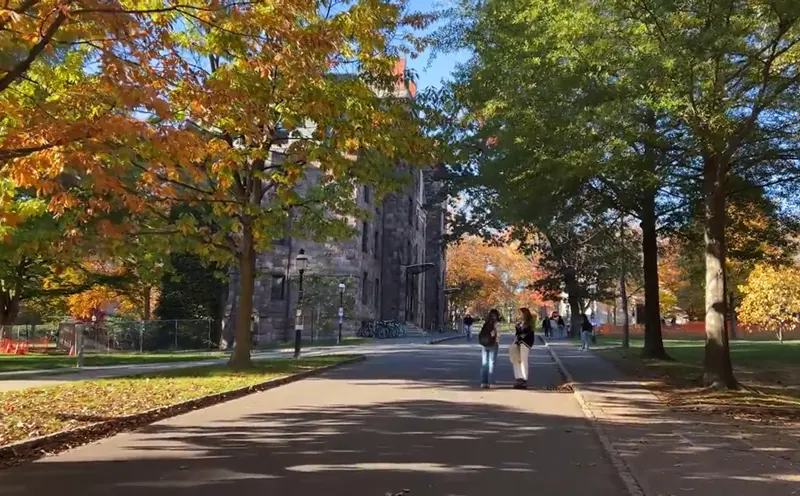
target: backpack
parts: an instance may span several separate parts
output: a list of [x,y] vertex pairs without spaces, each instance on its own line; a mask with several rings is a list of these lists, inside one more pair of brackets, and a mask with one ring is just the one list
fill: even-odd
[[496,337],[492,335],[494,325],[491,321],[486,321],[483,325],[479,334],[478,337],[479,344],[485,347],[490,347],[496,345]]

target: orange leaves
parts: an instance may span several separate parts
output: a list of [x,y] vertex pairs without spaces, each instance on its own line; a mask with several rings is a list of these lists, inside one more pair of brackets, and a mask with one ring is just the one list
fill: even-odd
[[531,306],[541,305],[541,296],[528,288],[540,278],[540,271],[535,262],[529,259],[519,251],[515,244],[507,244],[503,246],[492,246],[475,237],[469,237],[448,248],[447,281],[448,287],[457,287],[462,289],[452,297],[455,305],[466,307],[477,313],[484,313],[491,307],[514,302]]

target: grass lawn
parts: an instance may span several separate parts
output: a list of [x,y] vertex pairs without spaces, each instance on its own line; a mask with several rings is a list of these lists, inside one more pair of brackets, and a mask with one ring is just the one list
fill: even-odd
[[[136,353],[90,354],[86,354],[84,358],[85,366],[133,365],[153,363],[197,361],[225,357],[227,353],[216,351],[207,352],[157,353],[148,353],[144,354]],[[76,357],[64,355],[53,355],[32,353],[27,355],[0,355],[0,372],[19,371],[29,371],[45,369],[52,369],[73,368],[76,364]]]
[[620,349],[621,339],[614,337],[599,337],[597,353],[611,360],[627,373],[654,380],[654,386],[673,407],[695,410],[725,411],[747,415],[800,419],[800,341],[777,342],[736,340],[731,342],[731,354],[736,376],[744,388],[735,392],[724,392],[702,387],[704,340],[664,340],[667,351],[676,361],[643,360],[640,356],[643,339],[632,339],[630,349]]
[[89,424],[169,406],[194,399],[256,385],[272,379],[341,362],[354,357],[343,355],[335,356],[303,358],[299,360],[287,359],[261,360],[254,362],[254,369],[238,372],[230,370],[223,366],[211,366],[187,368],[166,372],[138,376],[76,382],[43,388],[36,388],[0,393],[0,446],[35,437],[73,429]]

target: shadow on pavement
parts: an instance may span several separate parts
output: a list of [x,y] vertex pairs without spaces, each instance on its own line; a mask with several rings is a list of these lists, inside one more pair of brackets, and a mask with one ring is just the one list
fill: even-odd
[[381,495],[409,490],[411,495],[507,495],[533,491],[542,494],[562,494],[560,487],[577,488],[575,481],[583,479],[582,489],[598,495],[619,495],[622,491],[584,419],[535,414],[490,404],[441,401],[399,401],[360,406],[342,405],[324,409],[296,408],[278,412],[243,415],[232,425],[219,424],[178,427],[157,424],[143,429],[135,445],[135,459],[120,459],[120,452],[108,460],[44,462],[16,469],[12,478],[0,478],[0,494],[50,494],[56,492],[75,494],[155,495],[159,494],[218,495],[227,490],[238,494],[347,495]]

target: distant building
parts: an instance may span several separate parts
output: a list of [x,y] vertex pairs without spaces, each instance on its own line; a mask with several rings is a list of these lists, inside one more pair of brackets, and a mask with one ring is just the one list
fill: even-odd
[[[259,342],[292,339],[298,292],[295,259],[302,248],[309,259],[306,275],[326,277],[345,283],[348,294],[355,299],[355,308],[345,316],[349,333],[365,320],[392,320],[409,323],[421,328],[435,328],[444,324],[444,268],[445,260],[442,239],[444,228],[444,214],[441,204],[428,205],[425,199],[432,198],[440,185],[432,173],[399,165],[399,169],[410,174],[411,183],[403,192],[388,195],[381,203],[369,186],[360,186],[355,193],[360,206],[373,212],[372,218],[355,221],[358,234],[351,239],[322,243],[287,236],[275,244],[272,251],[257,255],[257,278],[255,287],[254,312],[258,314],[257,337]],[[234,273],[228,300],[228,315],[226,326],[233,326],[235,309],[238,302],[238,284]],[[397,87],[396,96],[414,98],[416,90],[412,82]],[[406,71],[403,59],[396,69],[398,76]],[[307,181],[314,181],[314,173],[309,170]],[[311,329],[306,325],[303,332],[308,335]]]

